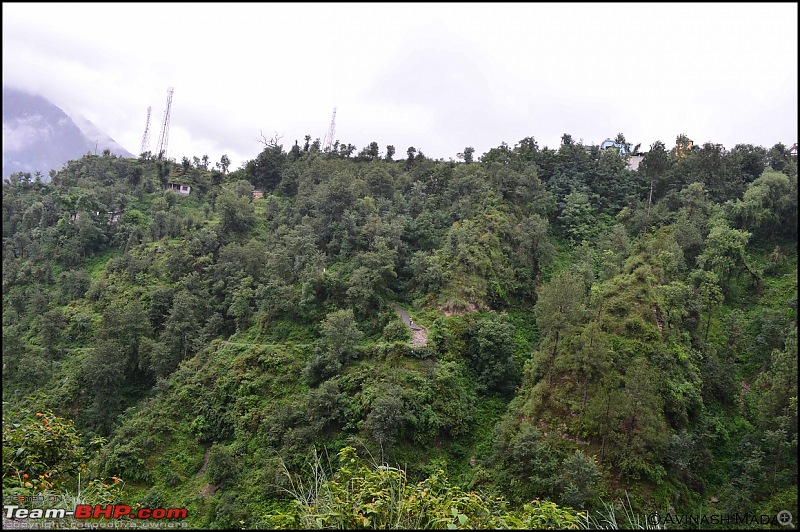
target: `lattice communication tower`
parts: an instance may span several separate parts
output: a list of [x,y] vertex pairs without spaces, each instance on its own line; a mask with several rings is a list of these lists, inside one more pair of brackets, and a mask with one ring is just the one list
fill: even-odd
[[167,156],[169,133],[170,115],[172,97],[174,88],[170,87],[168,90],[167,103],[162,126],[158,141],[157,152],[157,158],[166,160]]
[[144,132],[140,150],[140,154],[146,153],[149,149],[149,144],[150,140],[149,137],[149,133],[151,113],[151,106],[148,106],[147,110],[147,114],[146,127]]
[[329,130],[324,139],[322,146],[323,151],[329,151],[334,141],[335,129],[336,108],[334,106]]

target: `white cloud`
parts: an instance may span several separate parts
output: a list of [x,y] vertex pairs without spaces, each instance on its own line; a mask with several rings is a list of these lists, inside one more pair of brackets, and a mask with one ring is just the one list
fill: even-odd
[[534,136],[543,145],[556,146],[563,132],[596,144],[622,131],[630,141],[647,146],[659,139],[669,146],[683,132],[699,142],[712,141],[731,147],[740,141],[766,146],[797,141],[797,4],[73,4],[3,4],[3,82],[36,91],[57,104],[84,115],[131,152],[139,151],[147,108],[152,105],[151,146],[155,146],[163,117],[167,87],[174,87],[169,149],[171,157],[209,155],[214,162],[227,153],[235,167],[259,153],[259,135],[282,134],[285,148],[307,135],[324,138],[333,108],[337,107],[337,139],[360,148],[375,140],[383,147],[393,143],[400,154],[412,145],[433,157],[451,158],[470,144],[480,154],[504,141],[512,145],[525,136]]

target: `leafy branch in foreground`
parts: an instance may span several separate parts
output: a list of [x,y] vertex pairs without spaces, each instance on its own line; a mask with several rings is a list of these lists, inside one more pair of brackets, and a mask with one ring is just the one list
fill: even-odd
[[82,437],[71,420],[57,416],[51,411],[43,408],[39,411],[31,410],[9,410],[3,409],[3,494],[21,501],[61,501],[62,506],[74,509],[74,504],[93,503],[110,503],[119,501],[125,484],[120,477],[96,478],[86,482],[85,488],[81,487],[81,475],[87,473],[87,463],[95,451],[106,442],[103,438],[93,438],[86,448],[81,442]]
[[466,491],[451,484],[442,470],[417,483],[410,482],[403,469],[366,462],[357,457],[355,448],[347,446],[339,452],[339,470],[328,479],[316,453],[312,466],[313,478],[309,483],[293,479],[288,470],[284,470],[290,481],[290,487],[285,489],[294,498],[294,507],[288,512],[266,516],[268,524],[274,528],[315,529],[327,528],[348,529],[578,529],[580,516],[569,508],[561,508],[551,502],[534,500],[518,511],[509,510],[506,500]]

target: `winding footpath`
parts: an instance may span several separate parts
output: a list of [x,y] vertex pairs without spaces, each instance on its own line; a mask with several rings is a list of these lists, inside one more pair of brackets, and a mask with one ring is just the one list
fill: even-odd
[[427,330],[413,323],[406,310],[397,303],[392,303],[393,307],[402,321],[411,329],[412,337],[411,346],[427,346]]

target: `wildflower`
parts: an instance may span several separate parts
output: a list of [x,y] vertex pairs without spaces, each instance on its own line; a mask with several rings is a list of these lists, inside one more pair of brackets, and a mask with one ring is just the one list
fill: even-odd
[[23,474],[22,478],[24,479],[28,479],[29,477],[30,476],[26,473],[24,474]]
[[118,477],[114,476],[112,476],[112,478],[114,481],[114,483],[118,483],[120,481]]
[[44,424],[48,424],[49,422],[50,421],[46,418],[45,418],[42,420]]
[[42,417],[44,415],[40,412],[37,412],[35,415],[38,417]]
[[109,488],[109,485],[105,483],[102,484],[103,488]]

